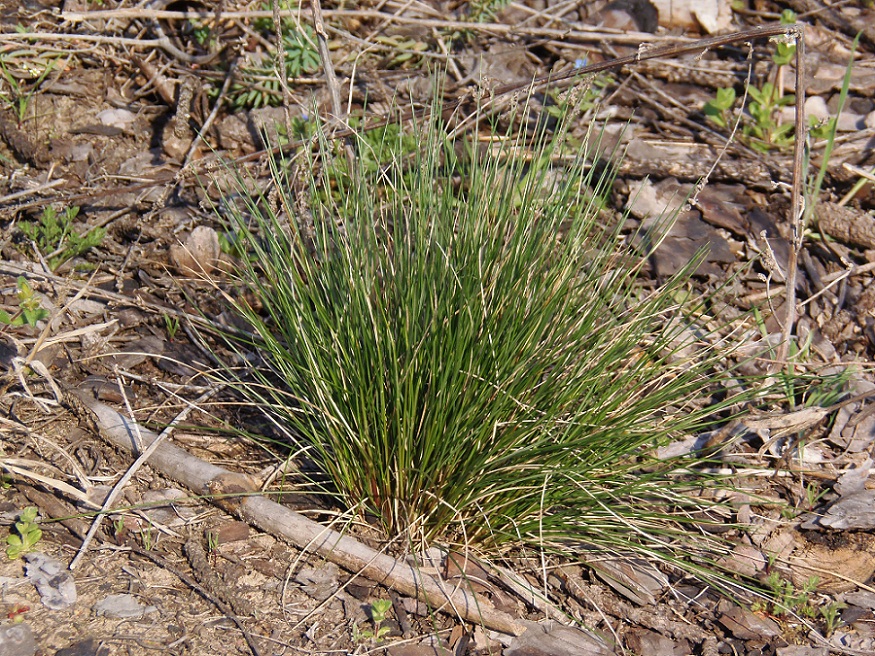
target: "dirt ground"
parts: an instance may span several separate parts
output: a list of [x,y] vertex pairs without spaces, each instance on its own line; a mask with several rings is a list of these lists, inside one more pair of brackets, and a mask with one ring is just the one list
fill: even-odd
[[[214,503],[148,463],[136,470],[79,557],[94,514],[135,458],[110,440],[92,404],[97,402],[158,431],[171,425],[167,440],[203,461],[247,476],[265,490],[278,491],[288,453],[279,445],[240,438],[233,428],[260,435],[265,422],[200,373],[215,365],[190,327],[200,317],[229,322],[228,311],[209,283],[189,274],[196,264],[223,285],[222,224],[214,209],[229,192],[213,162],[220,156],[267,184],[263,130],[306,130],[315,103],[323,117],[337,113],[318,55],[309,5],[298,14],[297,39],[286,45],[292,80],[284,90],[271,74],[273,41],[261,3],[242,1],[0,0],[0,306],[9,325],[0,325],[0,539],[5,539],[25,507],[38,508],[42,533],[34,556],[0,559],[0,655],[179,654],[506,654],[776,655],[875,654],[875,484],[873,468],[875,321],[875,12],[870,3],[772,2],[714,2],[723,17],[713,28],[723,34],[775,21],[789,8],[805,26],[807,112],[820,127],[836,113],[855,34],[861,35],[813,223],[808,227],[795,278],[798,342],[809,346],[800,373],[841,376],[838,394],[823,404],[804,398],[746,423],[725,453],[727,468],[769,465],[773,474],[750,482],[727,505],[727,533],[738,544],[730,568],[770,585],[792,613],[762,600],[729,598],[695,581],[636,560],[614,561],[610,577],[583,566],[579,553],[551,561],[546,582],[521,554],[502,563],[539,590],[547,586],[550,608],[529,602],[486,572],[473,593],[507,616],[549,627],[522,640],[445,612],[431,614],[423,604],[299,549],[235,516],[234,505]],[[765,40],[632,64],[599,78],[592,116],[626,126],[607,135],[627,148],[611,203],[646,222],[708,175],[694,208],[683,211],[651,268],[654,278],[674,273],[706,243],[710,249],[696,276],[705,287],[731,280],[729,314],[766,302],[759,339],[779,339],[793,233],[788,221],[794,150],[780,123],[793,123],[792,105],[769,115],[774,125],[733,132],[702,111],[722,88],[795,83],[792,62],[777,76],[774,41]],[[588,65],[708,35],[688,7],[669,17],[643,2],[365,2],[322,6],[343,113],[376,121],[400,97],[426,107],[432,94],[428,66],[446,67],[445,102],[493,95],[499,118],[503,90],[549,74],[556,79]],[[46,207],[69,217],[75,234],[106,230],[94,246],[71,253],[69,234],[42,241],[25,227],[45,219]],[[326,523],[337,509],[302,494],[286,494],[280,504]],[[811,136],[810,164],[815,171],[827,156],[824,139]],[[374,636],[374,602],[391,601],[379,641]],[[377,532],[358,525],[351,534],[370,548],[382,548]],[[558,91],[541,85],[533,112],[547,112]],[[45,315],[21,326],[30,290]],[[563,635],[563,623],[586,628]]]

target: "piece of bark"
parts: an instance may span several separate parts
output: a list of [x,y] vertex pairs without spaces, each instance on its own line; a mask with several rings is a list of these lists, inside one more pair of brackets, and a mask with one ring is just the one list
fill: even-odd
[[875,218],[866,212],[829,202],[821,202],[818,207],[818,226],[820,230],[837,240],[850,245],[871,249],[875,247]]

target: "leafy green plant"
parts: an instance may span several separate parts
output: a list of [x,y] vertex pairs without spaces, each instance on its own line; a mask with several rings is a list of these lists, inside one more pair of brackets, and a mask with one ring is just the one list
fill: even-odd
[[31,551],[40,540],[42,536],[42,532],[36,522],[38,511],[37,507],[31,506],[26,508],[20,513],[19,518],[14,524],[12,530],[6,539],[7,546],[6,551],[7,557],[11,560],[17,559],[22,555]]
[[[245,107],[256,108],[268,105],[278,105],[282,100],[281,86],[272,57],[269,61],[252,61],[240,67],[239,81],[232,85],[230,96],[235,107]],[[294,78],[317,72],[322,63],[315,42],[315,33],[309,25],[300,26],[289,19],[283,19],[282,24],[282,44],[287,77]],[[269,39],[275,39],[273,19],[268,18],[256,20],[255,27]]]
[[428,43],[413,38],[409,38],[399,35],[388,36],[382,35],[375,38],[376,42],[392,51],[387,63],[389,68],[413,68],[422,63],[422,53],[427,52],[430,47]]
[[[496,18],[496,13],[509,4],[510,0],[470,0],[465,11],[465,17],[467,21],[481,23],[494,21]],[[450,29],[446,31],[447,36],[450,41],[472,41],[476,36],[476,31],[469,29]]]
[[49,311],[41,307],[41,298],[35,294],[33,289],[24,277],[19,276],[16,283],[19,308],[17,312],[11,315],[4,310],[0,309],[0,324],[15,326],[26,325],[33,327],[40,321],[46,319],[49,315]]
[[802,617],[811,618],[816,617],[818,613],[817,606],[813,603],[811,595],[816,589],[820,579],[815,576],[809,578],[801,588],[797,588],[793,582],[785,578],[778,570],[772,570],[764,581],[773,598],[769,601],[759,601],[753,604],[752,609],[756,611],[766,612],[778,616],[794,613]]
[[[742,118],[742,140],[754,149],[766,153],[775,148],[782,149],[793,144],[795,124],[791,121],[781,121],[781,109],[795,103],[795,95],[784,93],[783,76],[786,66],[792,62],[796,54],[795,43],[778,39],[771,59],[775,65],[775,82],[764,82],[760,87],[749,85],[747,89],[748,100],[747,107],[748,116]],[[737,99],[737,94],[732,87],[718,89],[714,98],[705,103],[702,111],[710,121],[725,129],[730,123],[731,111]],[[795,14],[791,11],[782,15],[782,23],[787,24],[794,24],[796,19]]]
[[748,88],[749,101],[747,108],[752,120],[745,123],[742,128],[742,132],[746,136],[751,147],[766,154],[774,147],[783,148],[793,144],[794,123],[790,121],[784,122],[779,121],[779,110],[784,107],[795,103],[795,95],[782,95],[774,84],[767,82],[760,89],[753,87]]
[[75,229],[74,221],[79,212],[79,207],[69,207],[60,213],[52,206],[47,206],[40,216],[38,221],[23,221],[19,223],[19,229],[36,247],[45,258],[50,269],[54,271],[71,259],[82,255],[102,242],[106,234],[105,228],[99,227],[80,233]]
[[714,99],[708,101],[704,106],[703,111],[707,117],[717,125],[721,127],[727,127],[729,123],[729,119],[730,111],[734,106],[736,99],[736,91],[731,87],[719,88]]
[[569,543],[636,551],[694,568],[720,544],[689,532],[683,525],[708,503],[692,493],[713,479],[691,475],[696,459],[660,461],[653,448],[707,426],[743,397],[727,395],[726,348],[706,348],[708,332],[696,322],[705,300],[685,292],[698,260],[656,289],[639,284],[638,276],[659,240],[658,230],[639,249],[623,232],[623,223],[604,226],[598,210],[613,181],[612,167],[593,167],[599,134],[594,128],[572,149],[566,131],[580,115],[576,106],[560,116],[559,128],[496,135],[494,151],[451,141],[438,116],[406,133],[399,125],[379,136],[360,134],[355,140],[359,153],[374,151],[372,163],[361,157],[358,168],[338,177],[333,146],[320,134],[320,152],[297,171],[312,171],[307,192],[292,199],[288,165],[275,160],[273,171],[283,208],[307,206],[301,225],[273,213],[266,199],[250,196],[228,228],[247,249],[239,265],[240,282],[259,302],[249,306],[243,293],[229,300],[252,328],[252,338],[227,334],[227,344],[255,366],[244,376],[228,367],[237,387],[299,446],[305,446],[318,471],[311,484],[379,520],[389,536],[405,532],[412,540],[476,543],[496,551],[523,544],[567,550]]
[[[795,96],[781,94],[773,83],[765,82],[760,89],[752,86],[748,88],[749,101],[747,107],[749,116],[744,119],[742,125],[742,140],[756,150],[766,153],[773,148],[785,148],[793,143],[794,122],[780,122],[780,109],[795,103]],[[710,121],[721,127],[728,127],[731,117],[731,111],[735,104],[737,97],[735,90],[729,87],[717,89],[716,96],[704,105],[703,112]]]
[[467,13],[469,20],[476,22],[488,22],[494,20],[496,13],[506,6],[510,0],[470,0]]
[[825,604],[819,607],[819,612],[824,622],[824,634],[829,638],[842,623],[841,611],[848,607],[846,603],[837,601]]
[[200,46],[209,47],[215,40],[212,34],[210,26],[198,20],[192,19],[188,21],[188,28],[196,41]]
[[357,625],[353,625],[353,640],[356,642],[371,641],[379,642],[384,636],[390,632],[390,628],[381,624],[387,619],[387,614],[392,605],[391,600],[374,600],[369,607],[369,614],[374,626],[373,630],[367,629],[361,630]]

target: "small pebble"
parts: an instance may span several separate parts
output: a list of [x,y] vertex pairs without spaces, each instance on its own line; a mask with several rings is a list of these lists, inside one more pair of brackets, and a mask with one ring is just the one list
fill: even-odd
[[0,626],[0,653],[4,656],[32,656],[36,653],[37,647],[31,628],[27,624],[21,623],[12,625]]
[[104,616],[110,618],[119,618],[140,619],[146,614],[152,613],[157,611],[156,606],[145,606],[139,603],[136,598],[129,594],[115,594],[106,597],[93,606],[95,613],[99,616]]
[[24,555],[26,563],[25,574],[37,589],[43,605],[52,610],[59,610],[72,606],[77,601],[77,593],[74,577],[63,563],[40,552],[35,552]]

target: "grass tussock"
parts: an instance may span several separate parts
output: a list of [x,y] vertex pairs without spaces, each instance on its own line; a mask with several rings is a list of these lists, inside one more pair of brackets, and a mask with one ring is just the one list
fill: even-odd
[[[293,168],[286,160],[273,162],[280,207],[272,211],[266,198],[251,197],[231,223],[243,251],[239,278],[259,302],[258,311],[241,299],[235,305],[252,327],[253,338],[230,342],[254,364],[237,382],[243,393],[267,412],[313,458],[330,490],[347,504],[377,518],[390,536],[406,531],[412,540],[474,543],[493,550],[520,544],[559,545],[573,541],[590,546],[631,549],[671,559],[687,554],[697,538],[689,522],[702,503],[689,494],[705,483],[688,475],[690,462],[657,462],[652,449],[704,427],[729,406],[720,378],[725,355],[690,327],[701,308],[688,299],[689,268],[656,286],[640,279],[648,254],[634,249],[622,225],[603,224],[600,208],[613,183],[612,167],[594,166],[600,133],[594,128],[576,141],[566,133],[578,116],[568,109],[556,130],[514,130],[493,139],[488,151],[451,142],[437,120],[413,127],[417,147],[410,152],[410,132],[384,131],[380,141],[360,136],[355,143],[360,159],[382,163],[352,176],[337,149],[323,137],[317,155]],[[295,196],[290,176],[307,175],[306,189]]]

